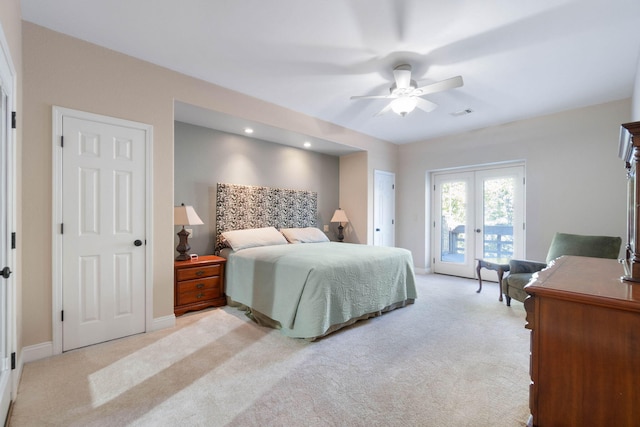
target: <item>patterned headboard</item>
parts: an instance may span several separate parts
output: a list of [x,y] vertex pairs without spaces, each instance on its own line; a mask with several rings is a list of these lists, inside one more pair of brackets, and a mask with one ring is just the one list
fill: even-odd
[[216,201],[216,250],[221,249],[221,233],[226,231],[273,226],[277,228],[312,227],[317,226],[317,192],[252,186],[218,183]]

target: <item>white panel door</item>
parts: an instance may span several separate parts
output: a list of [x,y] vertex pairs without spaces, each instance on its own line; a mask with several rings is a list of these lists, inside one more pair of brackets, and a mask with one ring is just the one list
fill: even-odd
[[72,117],[64,116],[62,121],[64,142],[62,159],[63,217],[62,247],[63,267],[63,351],[138,333],[145,331],[145,175],[145,132],[139,129]]
[[376,170],[374,172],[374,246],[387,246],[391,247],[395,246],[395,173]]
[[12,321],[14,316],[13,311],[13,277],[12,273],[13,267],[11,252],[12,248],[11,239],[13,204],[13,184],[14,170],[13,166],[12,138],[10,119],[9,97],[0,78],[0,269],[3,273],[0,277],[0,419],[5,420],[11,400],[11,370],[10,355],[12,347],[13,335]]

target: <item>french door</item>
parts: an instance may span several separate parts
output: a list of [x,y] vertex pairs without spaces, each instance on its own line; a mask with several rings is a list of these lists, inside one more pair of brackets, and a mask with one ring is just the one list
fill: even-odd
[[[433,202],[433,272],[471,278],[475,277],[475,267],[479,258],[507,263],[510,258],[524,258],[524,164],[510,166],[452,172],[433,173]],[[497,280],[497,276],[493,278],[488,271],[488,279]]]

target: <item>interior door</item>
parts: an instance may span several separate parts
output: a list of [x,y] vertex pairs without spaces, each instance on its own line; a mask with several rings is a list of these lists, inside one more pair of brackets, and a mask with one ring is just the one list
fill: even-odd
[[12,350],[13,330],[11,323],[14,315],[12,302],[13,286],[13,260],[11,254],[12,247],[11,240],[13,201],[12,190],[14,169],[12,159],[11,139],[12,135],[11,128],[11,115],[9,97],[2,82],[0,81],[0,214],[0,361],[0,418],[5,421],[11,399],[12,386],[10,354]]
[[140,129],[70,116],[62,117],[62,131],[64,146],[62,153],[62,184],[63,192],[62,215],[62,249],[63,315],[62,350],[64,351],[145,331],[145,248],[146,212],[145,132]]
[[[471,278],[475,277],[477,259],[481,258],[506,263],[510,258],[524,258],[524,165],[514,165],[447,173],[434,173],[433,202],[434,256],[433,261],[433,272]],[[483,272],[483,279],[498,280],[495,271]]]
[[391,247],[395,246],[395,174],[386,171],[374,170],[374,246],[387,246]]

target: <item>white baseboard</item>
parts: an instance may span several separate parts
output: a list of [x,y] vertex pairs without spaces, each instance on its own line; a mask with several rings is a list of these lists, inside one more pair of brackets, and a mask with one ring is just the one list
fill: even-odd
[[43,359],[47,357],[53,356],[53,342],[45,342],[43,343],[37,344],[25,347],[23,347],[21,354],[21,358],[23,363],[27,363],[38,360]]
[[149,332],[173,327],[176,325],[176,320],[175,313],[167,316],[156,318],[154,318],[151,326],[151,330],[147,332]]
[[[20,367],[23,364],[53,356],[54,355],[52,342],[44,342],[39,344],[23,347],[20,358],[21,359]],[[153,319],[150,330],[148,332],[159,330],[172,327],[176,325],[176,319],[174,314]]]
[[424,275],[432,273],[430,268],[423,269],[425,268],[414,268],[415,273],[420,275]]

